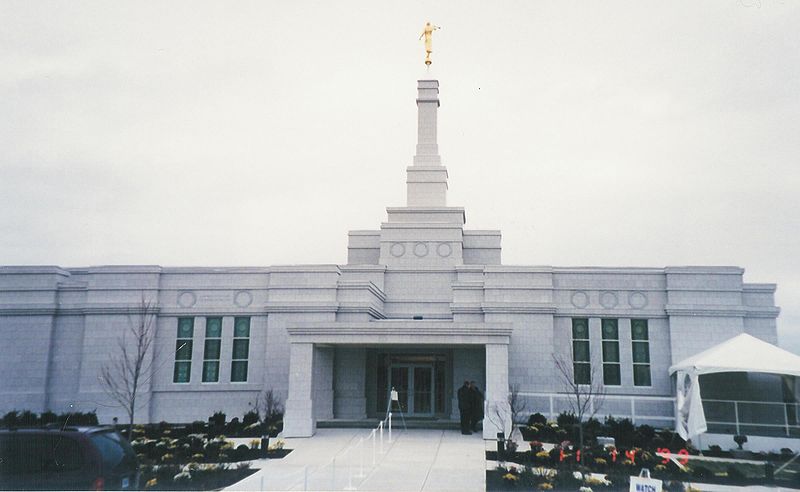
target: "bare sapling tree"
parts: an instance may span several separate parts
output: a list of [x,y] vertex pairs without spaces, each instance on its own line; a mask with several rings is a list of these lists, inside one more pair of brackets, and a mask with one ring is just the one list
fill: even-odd
[[511,439],[515,427],[520,421],[520,417],[527,408],[527,403],[523,397],[519,394],[519,385],[510,385],[508,394],[506,400],[490,404],[487,414],[488,420],[493,424],[495,428],[500,430],[506,440]]
[[268,427],[275,424],[283,415],[284,409],[281,398],[271,389],[267,389],[260,394],[255,402],[254,409],[258,415],[259,421],[262,425],[262,429],[265,434],[269,431]]
[[596,364],[591,364],[588,376],[588,383],[578,382],[575,376],[575,365],[573,357],[565,357],[559,354],[553,354],[553,358],[557,371],[558,376],[565,390],[570,410],[576,416],[579,435],[579,447],[583,449],[584,439],[584,423],[595,416],[604,403],[606,392]]
[[117,353],[112,355],[109,361],[102,366],[100,379],[102,387],[105,393],[125,410],[128,416],[128,424],[127,437],[131,440],[135,414],[136,410],[142,408],[147,402],[142,393],[142,386],[149,381],[149,377],[155,360],[154,345],[156,330],[156,317],[157,309],[154,302],[142,296],[140,304],[136,307],[135,312],[128,317],[128,325],[117,341]]

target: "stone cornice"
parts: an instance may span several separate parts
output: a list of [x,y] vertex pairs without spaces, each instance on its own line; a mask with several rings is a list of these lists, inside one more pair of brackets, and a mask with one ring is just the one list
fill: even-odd
[[745,307],[741,306],[711,305],[673,305],[665,305],[665,312],[670,316],[704,316],[727,317],[743,317],[747,315],[747,311]]
[[305,313],[312,312],[317,313],[324,312],[335,313],[339,307],[339,303],[325,303],[303,302],[268,302],[264,307],[264,311],[267,313]]
[[559,308],[554,316],[559,317],[594,318],[620,318],[624,319],[631,318],[645,318],[649,319],[658,318],[668,318],[666,312],[662,309],[638,309],[630,308],[625,310],[619,309],[586,308],[582,309],[571,307],[566,308]]
[[288,323],[287,330],[292,343],[321,343],[374,344],[480,344],[493,343],[508,344],[514,326],[510,323],[467,323],[444,321],[383,320],[372,322]]
[[7,266],[0,266],[0,275],[25,275],[36,274],[53,275],[70,276],[71,274],[68,270],[58,266],[50,265],[33,265],[29,266],[19,265],[11,265]]
[[668,266],[663,268],[666,274],[704,274],[727,275],[743,275],[745,271],[743,268],[734,266]]
[[742,291],[748,293],[752,293],[756,292],[761,293],[772,293],[776,292],[777,286],[775,283],[744,283],[742,286]]
[[495,302],[491,303],[483,303],[482,306],[484,313],[514,313],[537,314],[555,314],[557,310],[553,304],[527,303],[510,302],[508,303]]
[[340,280],[337,287],[341,290],[351,290],[366,291],[382,302],[386,300],[386,295],[377,285],[370,281],[356,281]]

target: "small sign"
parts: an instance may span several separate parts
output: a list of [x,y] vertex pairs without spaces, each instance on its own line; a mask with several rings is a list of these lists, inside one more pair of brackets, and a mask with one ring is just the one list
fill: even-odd
[[399,401],[398,392],[393,388],[392,387],[391,394],[391,401],[395,401],[395,402]]
[[630,483],[629,492],[662,492],[662,480],[650,478],[650,474],[648,469],[642,469],[642,470],[639,476],[634,476],[630,477]]

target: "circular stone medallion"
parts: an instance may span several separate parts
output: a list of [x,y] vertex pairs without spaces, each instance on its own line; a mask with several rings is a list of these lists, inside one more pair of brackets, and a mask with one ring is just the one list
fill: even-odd
[[252,302],[253,298],[252,294],[248,291],[237,291],[234,296],[234,302],[237,306],[241,307],[245,307],[249,306]]
[[449,257],[452,253],[452,246],[448,243],[439,243],[437,247],[437,254],[441,257]]
[[628,298],[629,305],[633,308],[638,309],[644,308],[648,303],[647,295],[642,292],[631,292]]
[[419,242],[414,245],[413,253],[418,257],[422,257],[427,256],[429,251],[428,248],[427,244],[420,242]]
[[589,303],[589,297],[585,292],[581,291],[577,291],[572,294],[571,298],[571,302],[574,307],[581,309],[587,307]]
[[193,292],[189,291],[184,291],[178,294],[177,302],[180,307],[188,308],[194,306],[196,302],[196,296]]
[[405,253],[405,248],[404,244],[400,243],[393,243],[390,248],[390,254],[395,257],[400,257],[404,255]]
[[601,293],[600,298],[600,303],[603,307],[608,309],[616,307],[618,303],[618,298],[614,292],[607,291]]

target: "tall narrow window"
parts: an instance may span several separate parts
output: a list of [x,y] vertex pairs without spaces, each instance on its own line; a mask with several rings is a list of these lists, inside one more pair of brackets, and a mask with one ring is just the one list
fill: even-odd
[[649,338],[648,321],[645,319],[633,319],[631,323],[632,352],[634,384],[636,386],[651,386],[650,360],[649,353]]
[[618,319],[602,319],[601,327],[602,329],[602,348],[603,370],[603,380],[605,385],[621,385],[620,367]]
[[589,338],[588,319],[582,318],[572,319],[572,338],[574,382],[577,384],[591,384],[590,343]]
[[248,369],[249,344],[250,324],[250,317],[236,317],[234,323],[234,333],[232,359],[231,374],[231,382],[243,382],[247,381]]
[[194,318],[188,317],[186,318],[178,318],[177,336],[175,354],[175,364],[174,369],[173,382],[178,383],[186,383],[190,382],[191,368],[191,362],[193,346],[194,322]]
[[206,323],[202,382],[218,382],[219,378],[219,366],[222,325],[222,318],[218,317],[208,317]]

